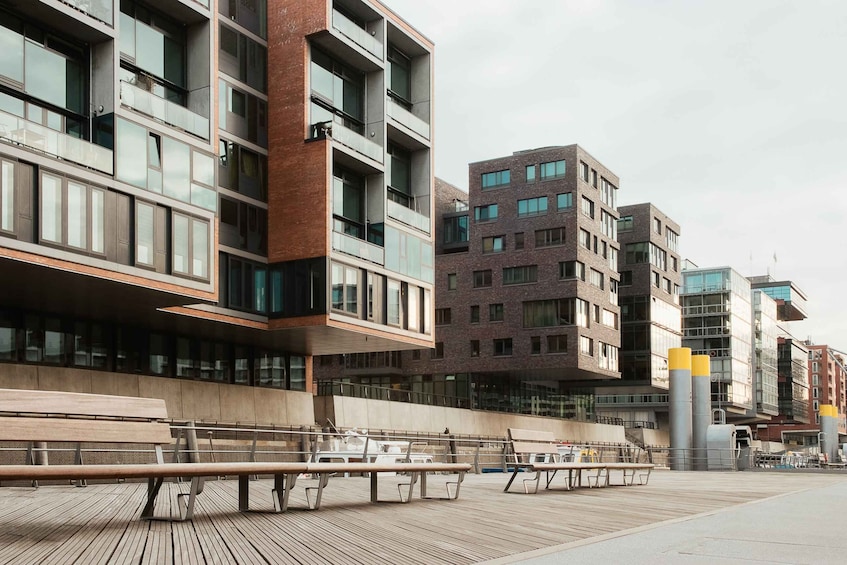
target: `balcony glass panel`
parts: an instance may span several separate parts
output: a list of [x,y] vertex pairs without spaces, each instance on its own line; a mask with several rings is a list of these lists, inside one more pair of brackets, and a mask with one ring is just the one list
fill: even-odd
[[387,200],[386,204],[389,217],[422,231],[426,233],[430,233],[430,219],[423,215],[392,200]]
[[120,95],[122,103],[138,111],[161,121],[166,124],[177,127],[204,139],[209,139],[209,119],[199,115],[179,105],[159,97],[151,93],[125,82],[120,83]]
[[333,27],[349,38],[354,42],[381,60],[383,59],[383,44],[368,32],[362,28],[338,11],[333,9]]
[[413,114],[391,99],[389,99],[387,109],[390,116],[399,123],[426,139],[430,139],[430,127],[428,123]]
[[62,2],[75,8],[93,17],[112,26],[113,18],[112,4],[111,0],[61,0]]
[[113,171],[113,152],[108,149],[25,120],[4,112],[0,112],[0,138],[22,146],[28,147],[111,175]]
[[332,244],[333,250],[340,251],[380,265],[384,265],[384,248],[368,243],[367,241],[337,232],[332,232]]

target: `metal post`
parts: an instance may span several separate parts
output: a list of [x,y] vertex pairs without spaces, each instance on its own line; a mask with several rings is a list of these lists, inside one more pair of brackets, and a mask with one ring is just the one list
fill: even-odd
[[692,360],[692,441],[694,470],[707,470],[708,466],[707,459],[707,434],[708,426],[712,423],[711,404],[710,355],[693,355]]
[[671,348],[669,352],[669,393],[671,469],[676,470],[691,470],[689,450],[692,444],[692,392],[691,369],[691,348]]

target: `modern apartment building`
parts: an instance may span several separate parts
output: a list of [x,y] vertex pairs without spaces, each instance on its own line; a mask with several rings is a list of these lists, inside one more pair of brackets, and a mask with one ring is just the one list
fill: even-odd
[[593,418],[593,385],[600,379],[619,379],[618,360],[620,310],[618,306],[617,176],[578,145],[519,151],[509,156],[470,164],[468,194],[445,183],[437,183],[436,210],[438,217],[436,267],[435,347],[392,358],[345,360],[345,370],[340,373],[333,358],[319,372],[363,383],[433,395],[432,400],[455,406],[562,417]]
[[713,407],[725,411],[727,422],[755,421],[755,388],[754,381],[752,292],[749,280],[730,267],[683,269],[683,287],[681,295],[683,339],[682,346],[691,348],[693,355],[710,355]]
[[809,355],[808,368],[811,393],[810,410],[810,420],[814,422],[816,428],[820,429],[820,405],[831,405],[837,407],[839,418],[839,432],[843,434],[847,432],[845,428],[845,415],[847,411],[847,371],[845,367],[845,354],[827,345],[816,345],[808,344]]
[[618,238],[620,249],[618,260],[620,280],[621,338],[620,362],[621,380],[601,383],[596,387],[597,415],[622,420],[630,426],[667,428],[668,418],[668,349],[681,347],[682,338],[679,299],[682,263],[679,252],[680,226],[650,202],[619,207]]
[[165,398],[174,418],[312,424],[312,354],[432,346],[432,43],[387,9],[367,0],[274,1],[160,0],[34,0],[0,4],[0,386],[105,392]]

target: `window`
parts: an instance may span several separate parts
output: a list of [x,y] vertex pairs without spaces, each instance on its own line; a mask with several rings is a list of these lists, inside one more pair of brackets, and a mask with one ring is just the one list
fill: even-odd
[[584,215],[594,220],[594,202],[586,197],[582,197],[582,207],[581,207],[583,215]]
[[[226,306],[237,309],[250,311],[262,314],[267,314],[268,282],[267,265],[250,261],[227,255],[222,255],[221,264],[228,276],[226,293],[221,297],[228,299]],[[333,288],[333,299],[335,299],[335,288]],[[343,303],[338,309],[343,309]],[[343,290],[341,299],[343,302]]]
[[504,305],[501,303],[494,304],[489,304],[489,322],[504,321]]
[[527,183],[535,182],[536,178],[536,165],[527,165],[525,171],[525,179]]
[[336,165],[333,176],[332,183],[333,230],[337,232],[342,233],[361,239],[366,239],[365,226],[366,213],[364,205],[365,185],[365,179],[360,175]]
[[479,323],[480,319],[480,309],[479,305],[471,305],[470,308],[470,323]]
[[659,273],[655,271],[651,271],[651,277],[652,285],[657,288],[660,288],[660,281],[661,277]]
[[208,278],[209,244],[209,225],[206,221],[176,213],[172,217],[172,259],[171,263],[174,274],[186,275],[201,278]]
[[601,210],[601,233],[606,236],[612,239],[617,239],[617,221],[613,215],[604,210]]
[[588,182],[589,182],[589,166],[588,164],[584,162],[580,162],[580,177],[583,181]]
[[492,204],[488,205],[474,207],[474,217],[476,222],[484,222],[496,220],[498,216],[498,204]]
[[593,340],[586,336],[579,336],[580,354],[586,355],[593,356]]
[[662,282],[662,289],[669,294],[673,293],[672,292],[672,285],[671,281],[667,278],[663,277]]
[[333,310],[357,316],[359,312],[358,303],[359,303],[360,273],[358,269],[333,262],[331,269],[331,283],[332,287],[331,296],[331,306]]
[[589,271],[589,283],[598,288],[603,289],[604,287],[604,277],[602,273],[592,268]]
[[[618,268],[618,249],[613,247],[609,246],[608,250],[607,263],[609,268],[615,272]],[[604,244],[605,247],[605,241]]]
[[565,242],[565,227],[560,227],[556,228],[553,228],[541,230],[536,230],[535,235],[535,244],[536,248],[563,245]]
[[579,231],[579,242],[580,246],[589,250],[591,249],[591,234],[587,230],[581,229]]
[[524,266],[503,268],[503,279],[502,284],[505,285],[532,283],[537,282],[537,265],[530,265],[528,266]]
[[452,321],[451,308],[437,308],[435,311],[435,326],[446,325],[450,325]]
[[631,286],[633,279],[633,271],[629,270],[620,271],[620,286]]
[[218,177],[218,182],[220,186],[240,193],[251,198],[265,202],[267,201],[267,157],[231,141],[221,138],[219,142]]
[[547,338],[547,352],[552,354],[553,353],[567,353],[567,335],[548,335]]
[[480,353],[480,344],[479,340],[470,340],[470,356],[473,357],[479,357]]
[[601,307],[596,304],[592,306],[593,313],[592,311],[592,321],[595,323],[600,323],[601,319]]
[[511,356],[513,351],[512,350],[512,338],[503,338],[499,339],[493,339],[493,346],[494,356]]
[[0,230],[9,232],[13,232],[15,228],[15,184],[14,180],[15,165],[12,161],[0,160]]
[[481,183],[483,191],[484,190],[509,185],[510,183],[510,170],[502,170],[493,172],[485,173],[481,174]]
[[678,272],[678,259],[675,257],[671,256],[671,263],[672,269],[674,272]]
[[473,287],[475,288],[492,287],[492,272],[489,268],[488,270],[473,271]]
[[469,218],[467,214],[444,219],[444,236],[443,243],[446,245],[465,243],[469,241],[468,222]]
[[411,102],[412,98],[411,89],[411,62],[410,58],[394,46],[389,44],[388,51],[388,57],[390,82],[388,90],[388,95],[408,110],[411,110]]
[[530,339],[530,355],[536,355],[541,354],[541,336],[532,336]]
[[523,302],[523,328],[560,326],[571,325],[577,325],[588,328],[588,303],[582,299],[572,298],[561,298]]
[[655,217],[653,219],[653,231],[658,234],[662,234],[662,223],[660,219]]
[[602,323],[607,326],[613,328],[618,329],[618,316],[616,313],[603,309],[602,316]]
[[625,264],[629,265],[636,264],[647,263],[649,259],[649,242],[639,242],[637,243],[627,243],[624,249],[625,253]]
[[40,219],[41,227],[40,236],[42,241],[51,243],[77,251],[101,254],[105,254],[105,191],[91,187],[76,181],[43,172],[41,178]]
[[565,173],[565,160],[559,160],[559,161],[543,163],[540,164],[540,179],[545,180],[564,177]]
[[455,273],[449,273],[447,276],[447,289],[450,290],[456,290],[457,286],[457,274]]
[[573,193],[563,193],[557,195],[557,208],[559,211],[573,207]]
[[434,349],[431,350],[431,359],[444,359],[444,346],[443,342],[436,342]]
[[599,352],[598,367],[610,371],[618,371],[618,348],[609,344],[599,342]]
[[598,188],[598,175],[596,170],[592,169],[591,170],[591,183],[594,188]]
[[482,240],[482,253],[498,253],[504,251],[504,236],[493,236],[489,237],[484,237]]
[[618,232],[632,231],[633,227],[633,218],[632,214],[627,216],[622,216],[618,219],[617,224],[617,228]]
[[388,153],[390,157],[390,181],[388,187],[388,199],[401,205],[407,208],[414,208],[414,199],[412,195],[411,176],[411,153],[394,143],[388,143]]
[[266,77],[267,63],[267,48],[221,22],[220,27],[220,34],[219,67],[221,71],[261,92],[267,92],[267,81]]
[[585,265],[578,261],[567,261],[559,263],[559,279],[574,279],[585,280]]
[[389,279],[387,282],[387,324],[395,326],[401,326],[401,282]]
[[364,94],[365,74],[335,59],[313,46],[310,70],[310,78],[312,107],[311,124],[336,122],[360,134],[364,134]]
[[667,271],[667,252],[654,244],[650,242],[650,260],[651,264],[663,270]]
[[515,250],[520,250],[524,248],[524,233],[522,232],[518,232],[514,234],[515,248]]
[[679,235],[671,229],[666,228],[666,241],[668,249],[675,252],[678,251],[678,243]]
[[613,209],[616,209],[617,195],[617,188],[613,185],[603,178],[601,184],[601,189],[600,194],[601,198],[601,202]]
[[523,217],[541,215],[546,214],[547,210],[547,196],[542,197],[518,200],[517,203],[518,217]]

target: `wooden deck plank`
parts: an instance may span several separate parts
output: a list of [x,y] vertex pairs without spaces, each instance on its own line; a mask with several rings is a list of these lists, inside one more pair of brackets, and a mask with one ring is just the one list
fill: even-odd
[[[690,515],[843,480],[841,475],[766,473],[716,473],[659,471],[654,471],[649,484],[573,490],[544,490],[532,495],[501,493],[509,475],[498,473],[468,476],[456,501],[416,500],[409,504],[371,504],[367,477],[332,478],[319,511],[306,511],[303,487],[314,484],[302,479],[291,496],[292,509],[287,513],[237,512],[237,481],[209,481],[198,499],[193,522],[144,521],[139,518],[146,494],[145,483],[97,484],[84,488],[49,486],[33,489],[18,487],[0,487],[0,563],[197,563],[363,564],[388,563],[469,564]],[[164,484],[155,515],[177,515],[176,494],[188,485]],[[250,507],[270,509],[271,480],[251,482]],[[397,499],[396,483],[404,477],[380,479],[380,498]],[[432,477],[430,488],[435,489],[438,477]]]

